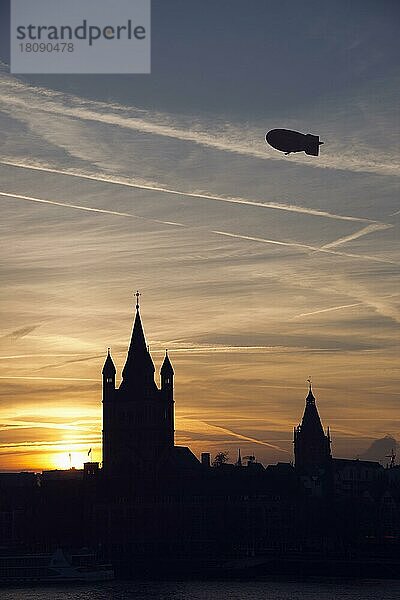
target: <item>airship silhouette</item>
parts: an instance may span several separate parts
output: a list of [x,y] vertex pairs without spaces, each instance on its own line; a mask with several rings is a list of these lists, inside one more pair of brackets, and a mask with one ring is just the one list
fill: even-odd
[[319,146],[324,142],[319,141],[319,137],[311,134],[303,134],[292,130],[282,129],[273,129],[266,134],[266,142],[275,149],[283,152],[287,155],[293,152],[304,152],[308,155],[317,156],[319,155]]

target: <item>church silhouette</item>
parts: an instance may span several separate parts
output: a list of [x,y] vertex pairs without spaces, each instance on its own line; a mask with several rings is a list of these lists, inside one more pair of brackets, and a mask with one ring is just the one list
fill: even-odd
[[128,486],[139,480],[142,492],[168,470],[180,468],[189,469],[198,466],[198,461],[194,454],[186,447],[176,446],[174,442],[174,372],[167,350],[160,371],[160,389],[155,382],[155,367],[146,341],[140,314],[139,298],[140,294],[136,292],[136,312],[125,364],[122,371],[122,381],[116,389],[116,369],[109,350],[102,370],[103,384],[103,460],[102,471],[105,481],[112,482],[114,486],[121,485]]
[[116,369],[109,351],[102,371],[103,377],[103,468],[106,475],[121,474],[126,476],[135,473],[140,477],[153,471],[171,452],[174,446],[174,413],[173,382],[174,372],[167,353],[161,368],[161,388],[159,389],[154,380],[155,368],[145,338],[139,310],[139,292],[137,292],[136,314],[125,365],[122,371],[122,382],[117,390],[115,386]]

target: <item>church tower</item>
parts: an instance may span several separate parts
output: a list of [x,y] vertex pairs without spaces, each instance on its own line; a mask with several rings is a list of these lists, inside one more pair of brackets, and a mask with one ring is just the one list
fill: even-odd
[[301,424],[294,428],[294,446],[295,466],[297,470],[309,473],[315,472],[321,469],[326,469],[331,464],[331,443],[329,427],[325,435],[321,422],[312,388],[311,381],[309,380],[309,391],[306,400],[306,404]]
[[144,481],[153,477],[162,462],[174,446],[174,428],[173,369],[167,353],[161,369],[161,390],[157,386],[154,379],[155,368],[146,341],[141,320],[139,302],[140,292],[136,292],[136,309],[131,339],[124,368],[122,372],[122,380],[118,389],[115,388],[115,368],[109,352],[103,368],[103,468],[106,476],[121,477],[126,479],[139,478]]

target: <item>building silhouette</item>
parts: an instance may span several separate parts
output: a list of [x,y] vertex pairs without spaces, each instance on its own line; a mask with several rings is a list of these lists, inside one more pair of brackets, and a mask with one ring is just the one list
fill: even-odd
[[122,381],[117,389],[116,384],[116,369],[109,350],[102,370],[103,388],[103,476],[106,481],[113,480],[114,484],[131,486],[139,483],[142,491],[158,482],[172,467],[191,468],[199,462],[189,449],[174,444],[174,372],[167,350],[160,371],[160,388],[155,381],[155,367],[146,341],[140,314],[139,298],[140,294],[136,292],[136,310],[131,338],[124,367],[122,371]]
[[109,350],[102,372],[103,378],[103,468],[106,475],[138,476],[154,471],[174,446],[174,413],[173,382],[174,372],[167,353],[161,368],[161,388],[157,387],[154,379],[155,369],[145,338],[139,310],[139,293],[137,293],[136,313],[125,365],[122,371],[122,381],[118,389],[115,385],[116,370]]

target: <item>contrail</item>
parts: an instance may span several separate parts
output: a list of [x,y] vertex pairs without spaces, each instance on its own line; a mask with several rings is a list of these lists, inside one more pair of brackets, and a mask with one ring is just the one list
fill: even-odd
[[358,417],[360,416],[354,417],[339,417],[335,416],[334,419],[336,421],[360,421],[376,421],[395,422],[399,422],[400,420],[400,419],[393,418],[390,414],[388,417]]
[[308,250],[319,251],[320,249],[313,246],[307,245],[301,243],[291,242],[284,242],[282,241],[242,235],[234,233],[225,232],[223,231],[213,230],[211,233],[224,236],[246,240],[281,246],[294,247]]
[[232,204],[238,204],[289,212],[299,213],[312,216],[347,221],[368,223],[372,224],[377,222],[366,218],[335,214],[310,208],[284,204],[275,202],[262,202],[244,198],[236,197],[226,197],[213,194],[208,194],[197,192],[190,192],[182,190],[178,190],[150,184],[137,183],[124,179],[82,172],[59,169],[48,166],[29,164],[7,160],[0,160],[0,163],[8,166],[57,174],[133,188],[152,191],[174,195],[229,203]]
[[[267,148],[244,141],[246,132],[243,128],[236,127],[217,135],[212,133],[205,122],[202,131],[188,127],[185,122],[181,123],[173,116],[163,113],[155,113],[130,106],[131,114],[127,113],[127,107],[116,104],[85,100],[79,97],[25,84],[8,77],[1,84],[11,92],[2,95],[1,100],[6,107],[10,106],[10,110],[15,118],[15,107],[31,111],[33,107],[43,113],[66,116],[77,120],[104,124],[192,143],[230,153],[265,160],[289,160],[280,155],[268,153]],[[392,164],[365,160],[361,163],[354,160],[333,158],[326,155],[317,163],[313,161],[305,161],[303,157],[292,157],[290,162],[316,168],[343,169],[358,172],[374,172],[398,175],[398,171]],[[254,138],[261,134],[257,128],[250,133]]]
[[[251,352],[256,351],[270,353],[314,352],[335,351],[335,349],[329,348],[292,347],[278,346],[224,346],[197,346],[179,347],[175,348],[171,345],[171,352],[176,353],[198,354],[205,353],[220,353],[243,352]],[[162,351],[155,351],[151,353],[155,355],[164,353]]]
[[[386,259],[364,255],[353,254],[320,248],[296,242],[287,242],[243,235],[216,230],[212,230],[208,232],[222,236],[245,240],[258,242],[275,245],[297,248],[314,252],[319,252],[352,258],[367,260],[383,263],[396,264],[396,262]],[[189,228],[190,226],[180,223],[171,222],[148,218],[128,213],[72,204],[51,200],[47,200],[34,197],[16,194],[12,193],[0,192],[0,196],[13,198],[38,203],[58,206],[91,212],[141,219],[150,222],[167,225],[185,227]]]
[[9,380],[7,379],[20,380],[18,379],[27,380],[43,380],[70,381],[81,381],[94,382],[99,383],[98,379],[84,378],[80,378],[58,377],[49,377],[29,376],[0,376],[0,379],[4,379]]
[[362,255],[331,250],[294,242],[286,242],[250,236],[241,235],[239,234],[220,231],[212,231],[212,233],[229,237],[268,244],[291,247],[318,252],[351,258],[366,260],[382,263],[393,264],[398,265],[398,263],[389,259],[374,257],[376,256]]
[[67,203],[51,200],[47,200],[34,197],[16,194],[12,193],[0,192],[0,196],[13,198],[28,201],[52,205],[58,206],[91,212],[108,214],[116,216],[120,216],[134,218],[161,224],[185,227],[185,225],[178,223],[147,218],[129,213],[108,210]]
[[357,303],[349,304],[327,308],[305,313],[302,313],[293,317],[292,318],[292,319],[319,314],[334,311],[350,308],[354,307],[363,306],[363,303],[359,302]]
[[263,445],[287,454],[289,453],[288,451],[268,442],[263,441],[258,439],[243,435],[226,428],[219,426],[203,421],[206,425],[219,430],[227,434],[235,437],[242,440],[251,442],[259,445]]
[[67,430],[79,432],[87,432],[87,427],[86,423],[80,424],[60,423],[41,421],[26,421],[14,420],[9,422],[6,424],[0,425],[0,430],[22,429],[29,429],[42,428]]
[[[10,360],[30,358],[34,357],[37,358],[44,358],[42,357],[48,358],[69,357],[73,355],[70,353],[50,354],[42,354],[38,353],[40,354],[28,354],[10,355],[6,355],[0,356],[0,360]],[[73,356],[86,356],[82,353],[77,353],[76,355],[74,354]]]
[[347,236],[342,237],[334,241],[324,245],[319,248],[322,250],[336,247],[338,246],[357,239],[371,233],[376,231],[388,229],[394,226],[390,224],[380,223],[371,223],[371,224],[356,232]]
[[[10,444],[6,443],[4,444],[0,444],[0,448],[3,450],[9,448],[14,448],[35,447],[39,447],[44,446],[55,447],[59,446],[64,449],[65,443],[63,440],[59,441],[44,441],[35,441],[15,443]],[[99,441],[100,437],[94,437],[90,438],[86,438],[75,440],[68,440],[68,446],[81,446],[92,440],[96,443]],[[0,454],[4,454],[3,452]]]
[[59,368],[65,366],[69,364],[84,362],[90,361],[93,360],[104,357],[104,353],[100,354],[90,356],[86,356],[82,358],[76,358],[64,361],[60,363],[54,363],[45,365],[39,368],[34,370],[34,372],[39,372],[46,369],[55,368]]

